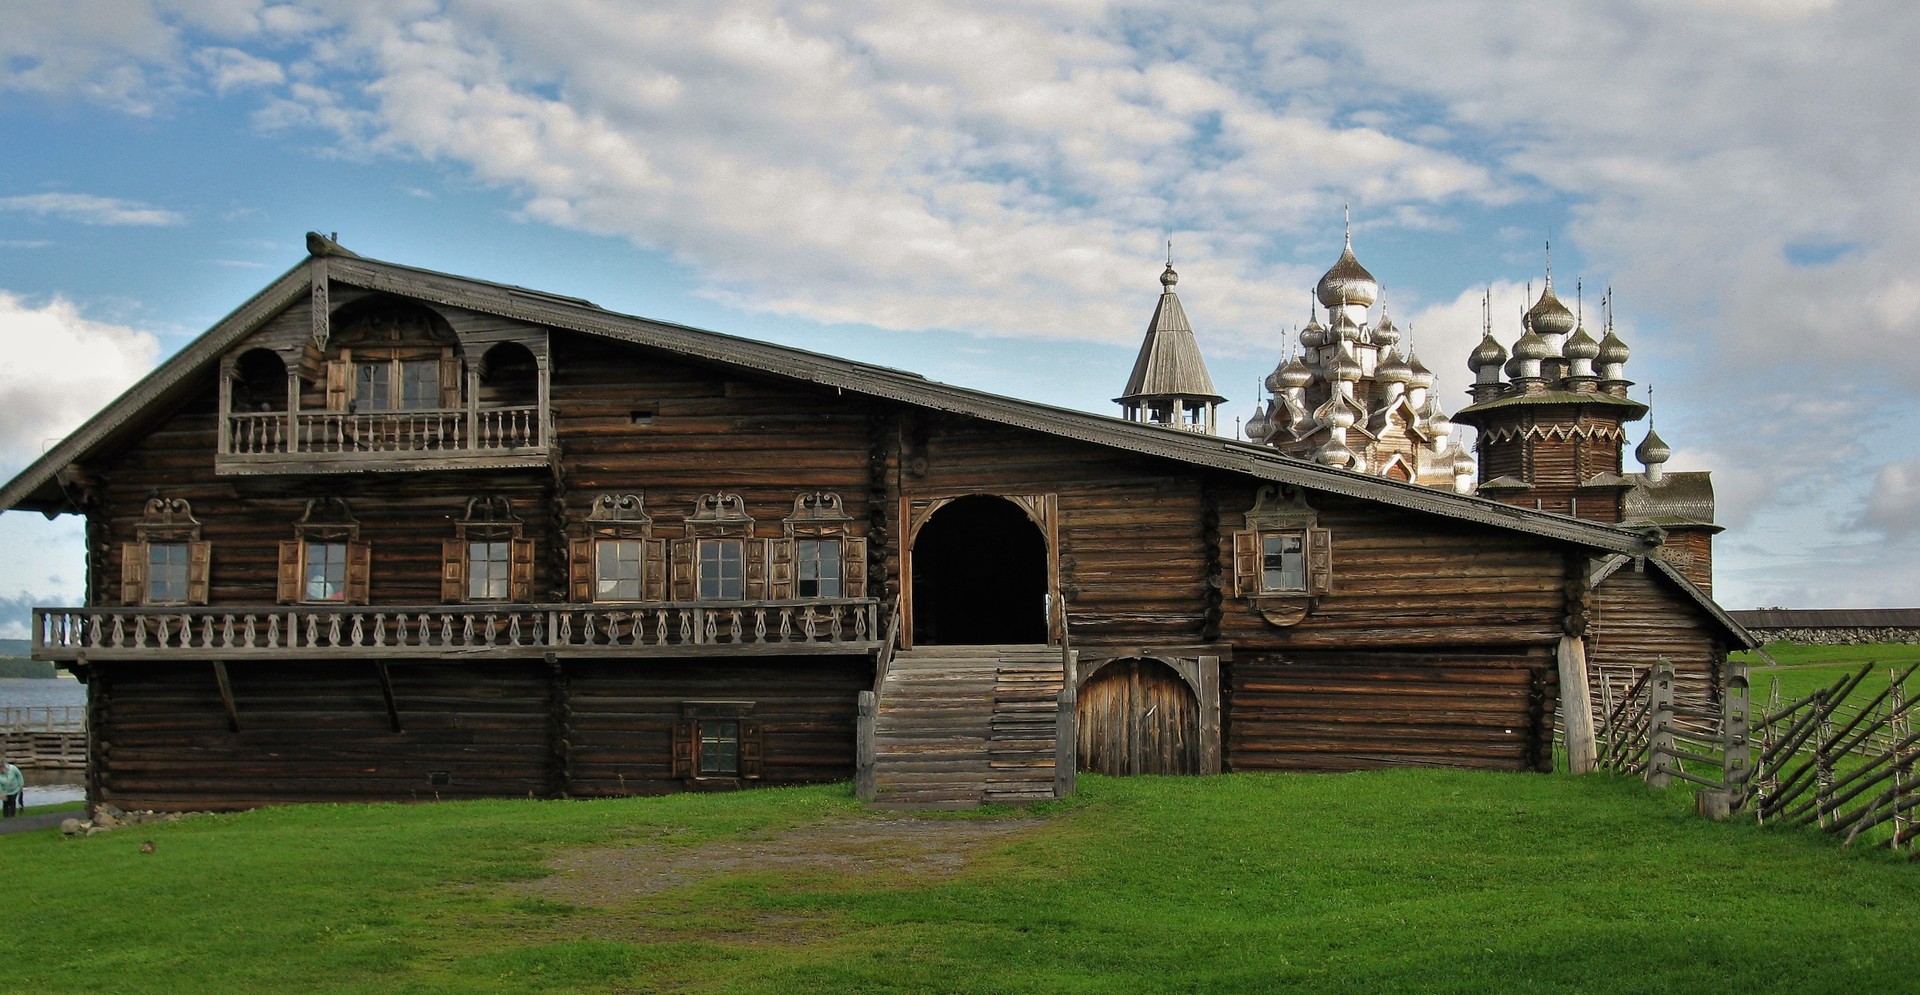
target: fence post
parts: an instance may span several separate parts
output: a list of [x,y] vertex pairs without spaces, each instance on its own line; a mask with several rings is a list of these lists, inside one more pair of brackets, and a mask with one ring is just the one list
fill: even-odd
[[857,697],[856,770],[855,786],[857,798],[863,801],[873,801],[876,795],[876,753],[875,734],[877,699],[874,691],[860,691]]
[[1674,746],[1672,729],[1673,711],[1674,669],[1670,662],[1663,660],[1656,662],[1649,684],[1650,706],[1647,758],[1645,780],[1650,787],[1665,788],[1671,784],[1672,750]]
[[1583,638],[1564,634],[1559,641],[1557,652],[1562,717],[1570,774],[1584,774],[1594,770],[1596,763],[1596,741],[1592,713],[1590,682]]

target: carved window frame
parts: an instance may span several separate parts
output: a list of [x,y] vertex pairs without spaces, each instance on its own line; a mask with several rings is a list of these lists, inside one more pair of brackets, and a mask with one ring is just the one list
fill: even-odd
[[[793,512],[782,521],[783,536],[768,542],[768,597],[775,600],[827,600],[862,599],[867,596],[867,538],[853,534],[854,519],[845,513],[842,499],[838,493],[815,491],[795,495]],[[838,542],[839,593],[801,595],[799,548],[806,542]]]
[[[535,554],[533,541],[523,536],[524,524],[513,512],[510,500],[499,494],[468,499],[464,518],[455,523],[455,537],[443,540],[442,577],[442,602],[449,603],[494,604],[531,603]],[[473,546],[478,543],[498,543],[507,546],[505,597],[476,596],[473,589],[475,560]]]
[[[146,504],[142,521],[135,525],[136,542],[124,544],[122,550],[122,603],[136,606],[171,606],[204,605],[209,603],[211,544],[202,540],[202,525],[194,516],[186,499],[169,499],[156,494]],[[153,558],[156,550],[181,551],[185,556],[182,598],[155,598],[153,590]]]
[[[293,526],[295,539],[280,542],[277,600],[283,604],[326,606],[370,604],[371,545],[359,538],[359,524],[345,498],[329,497],[308,500],[301,518]],[[310,555],[315,547],[336,544],[343,547],[344,560],[340,598],[308,598]]]
[[[1244,599],[1270,623],[1281,627],[1300,623],[1317,605],[1320,598],[1333,594],[1332,531],[1318,526],[1318,512],[1308,504],[1304,490],[1290,485],[1273,484],[1262,487],[1257,493],[1254,505],[1245,515],[1245,528],[1231,534],[1235,596]],[[1302,543],[1304,586],[1298,589],[1268,587],[1265,567],[1267,542],[1271,539],[1283,540],[1296,537]]]
[[[570,542],[570,599],[577,603],[625,604],[666,601],[666,543],[653,537],[652,520],[645,508],[644,495],[638,492],[596,494],[586,521],[586,537]],[[635,598],[603,596],[605,554],[615,553],[626,543],[637,544],[639,556],[639,576]]]
[[[736,493],[716,492],[703,495],[696,501],[694,512],[683,522],[685,537],[672,540],[670,544],[672,597],[675,601],[720,603],[760,601],[767,598],[768,582],[769,540],[755,537],[756,522],[746,511],[744,499]],[[741,557],[741,588],[738,598],[700,596],[704,587],[702,544],[738,543]]]

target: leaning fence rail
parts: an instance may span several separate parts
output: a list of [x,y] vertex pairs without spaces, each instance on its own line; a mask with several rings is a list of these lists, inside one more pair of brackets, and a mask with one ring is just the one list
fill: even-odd
[[1674,668],[1663,661],[1647,669],[1618,668],[1598,674],[1593,693],[1600,767],[1663,787],[1677,779],[1697,786],[1698,810],[1711,816],[1750,815],[1759,823],[1821,828],[1851,844],[1873,830],[1875,840],[1920,860],[1920,778],[1914,771],[1920,759],[1920,734],[1913,731],[1915,703],[1907,685],[1920,665],[1887,670],[1884,687],[1871,680],[1876,665],[1868,664],[1797,700],[1783,704],[1777,677],[1764,707],[1753,708],[1746,668],[1733,669],[1718,702],[1702,701],[1697,694],[1676,693]]

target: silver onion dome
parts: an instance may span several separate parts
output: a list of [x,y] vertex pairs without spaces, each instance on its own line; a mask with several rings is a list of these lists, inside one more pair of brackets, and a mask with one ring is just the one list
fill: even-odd
[[1274,375],[1280,380],[1282,389],[1306,387],[1313,382],[1313,373],[1298,357],[1294,357],[1276,371]]
[[1600,356],[1601,346],[1583,327],[1579,327],[1567,341],[1564,348],[1566,358],[1571,361],[1580,359],[1593,360]]
[[1540,334],[1530,328],[1515,344],[1511,356],[1517,360],[1543,360],[1552,357],[1552,348]]
[[1323,465],[1336,468],[1346,468],[1354,462],[1355,456],[1347,447],[1338,442],[1331,440],[1314,455],[1314,460]]
[[1372,342],[1376,345],[1384,347],[1392,347],[1398,344],[1401,339],[1401,334],[1388,315],[1383,312],[1379,321],[1373,328],[1371,332]]
[[1453,458],[1452,467],[1453,473],[1458,476],[1472,476],[1477,470],[1477,463],[1473,456],[1463,447],[1458,447]]
[[1493,337],[1491,333],[1487,332],[1480,343],[1470,355],[1467,363],[1469,370],[1478,375],[1482,369],[1489,367],[1498,367],[1507,362],[1508,352]]
[[1647,435],[1634,451],[1635,458],[1645,466],[1651,467],[1666,463],[1671,457],[1672,451],[1650,426]]
[[1333,379],[1352,382],[1360,380],[1364,373],[1363,369],[1357,358],[1348,350],[1343,348],[1335,359],[1332,370]]
[[1358,261],[1352,251],[1349,239],[1338,260],[1322,277],[1316,287],[1316,295],[1321,304],[1329,309],[1349,304],[1371,307],[1378,295],[1378,282]]
[[1177,284],[1179,278],[1176,272],[1169,262],[1160,277],[1160,281],[1164,287],[1170,290]]
[[1562,335],[1572,332],[1577,322],[1575,315],[1556,297],[1549,277],[1538,301],[1527,311],[1523,320],[1532,330],[1542,335]]
[[1610,328],[1599,344],[1598,362],[1603,365],[1613,365],[1624,364],[1630,356],[1630,351],[1626,345]]
[[1309,323],[1300,331],[1299,339],[1301,346],[1309,348],[1321,348],[1331,344],[1332,338],[1327,328],[1319,323],[1317,315],[1310,318]]
[[1396,351],[1389,354],[1387,359],[1376,368],[1375,377],[1378,381],[1385,383],[1408,383],[1412,378],[1412,370],[1404,358]]
[[1436,378],[1432,371],[1424,365],[1416,355],[1410,352],[1407,361],[1411,374],[1410,381],[1413,386],[1420,387],[1431,387],[1434,383]]
[[1330,338],[1335,341],[1340,341],[1358,343],[1362,341],[1364,337],[1362,327],[1347,314],[1343,312],[1334,316],[1330,330]]

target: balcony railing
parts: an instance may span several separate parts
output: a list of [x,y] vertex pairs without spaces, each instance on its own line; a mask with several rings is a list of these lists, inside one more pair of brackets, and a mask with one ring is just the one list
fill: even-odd
[[544,446],[537,407],[531,405],[466,409],[426,409],[357,413],[317,411],[239,413],[229,414],[225,454],[241,456],[316,455],[355,453],[394,454],[437,452],[480,453],[529,449]]
[[284,658],[397,658],[536,657],[562,649],[570,656],[637,656],[850,653],[868,653],[879,645],[880,611],[873,598],[712,604],[575,605],[315,608],[34,608],[32,649],[34,658],[53,661]]

